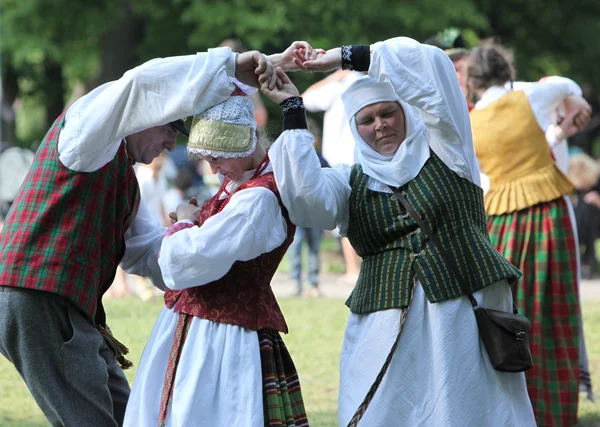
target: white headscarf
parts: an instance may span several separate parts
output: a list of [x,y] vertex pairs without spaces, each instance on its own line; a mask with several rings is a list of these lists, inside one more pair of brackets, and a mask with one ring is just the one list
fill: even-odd
[[[365,76],[351,84],[342,95],[342,98],[352,133],[356,143],[355,160],[362,165],[364,173],[383,184],[395,187],[400,187],[416,177],[430,155],[427,132],[426,127],[421,118],[418,109],[401,100],[390,83],[386,81],[379,82],[370,76]],[[385,156],[378,153],[365,142],[358,132],[355,116],[358,111],[367,106],[379,102],[388,102],[386,101],[398,102],[404,111],[406,137],[393,156]]]

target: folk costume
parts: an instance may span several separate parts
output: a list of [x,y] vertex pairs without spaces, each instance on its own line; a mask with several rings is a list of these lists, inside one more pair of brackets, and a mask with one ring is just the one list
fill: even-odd
[[[125,426],[155,425],[166,426],[308,426],[297,373],[279,332],[287,333],[287,326],[269,284],[294,235],[295,228],[281,204],[268,155],[256,170],[248,171],[238,183],[220,175],[221,189],[203,207],[197,224],[185,220],[177,222],[168,229],[163,240],[159,261],[168,290],[165,295],[165,305],[158,318],[142,356],[125,417]],[[238,158],[250,156],[257,147],[256,125],[251,101],[245,97],[234,96],[194,118],[188,145],[188,152],[212,157]]]
[[104,84],[80,99],[55,121],[41,144],[29,173],[7,219],[0,238],[0,352],[12,362],[24,379],[41,409],[52,425],[117,426],[122,422],[130,387],[119,365],[126,367],[128,363],[122,355],[127,349],[113,338],[108,329],[101,297],[111,285],[119,262],[128,272],[151,277],[157,286],[164,287],[156,257],[163,231],[139,202],[139,190],[126,143],[126,137],[151,127],[163,125],[197,113],[225,99],[235,89],[230,80],[235,71],[235,55],[228,49],[217,49],[206,53],[153,60],[125,73],[121,79]]
[[[376,379],[400,331],[400,338],[388,368],[359,425],[388,426],[450,425],[471,426],[535,425],[523,375],[494,371],[481,340],[471,305],[439,253],[392,193],[391,187],[399,188],[411,205],[438,234],[458,264],[469,288],[482,306],[510,311],[512,302],[509,285],[521,274],[491,246],[488,236],[478,169],[471,140],[468,113],[451,61],[442,51],[407,38],[396,38],[369,46],[342,47],[343,67],[369,71],[369,76],[357,80],[342,96],[357,147],[357,165],[320,170],[310,135],[284,135],[272,147],[270,153],[281,196],[293,222],[303,226],[331,228],[339,225],[363,260],[358,281],[347,302],[350,312],[340,362],[339,425],[347,426]],[[405,115],[406,137],[393,156],[383,156],[371,148],[359,135],[355,115],[362,107],[384,101],[395,101],[401,105]]]
[[[569,163],[568,142],[566,138],[561,137],[562,133],[557,123],[561,115],[564,115],[564,107],[561,102],[556,106],[554,101],[550,106],[555,108],[553,114],[546,109],[535,113],[538,115],[550,118],[552,122],[547,128],[545,133],[547,141],[552,151],[552,155],[558,167],[563,174],[567,175],[569,167]],[[579,356],[580,376],[579,374],[580,391],[585,392],[589,401],[594,401],[594,396],[589,366],[589,362],[583,329],[583,319],[580,306],[579,337]],[[577,223],[574,206],[569,194],[562,197],[567,206],[572,227],[574,231],[577,266],[576,280],[578,291],[581,287],[582,274],[581,267],[581,259],[579,241],[577,231]],[[539,82],[549,83],[556,82],[569,85],[569,92],[579,96],[583,95],[581,89],[574,81],[556,76],[543,77]],[[534,83],[528,82],[515,82],[505,85],[507,89],[511,88],[515,90],[525,90]],[[533,110],[536,111],[537,105],[534,101],[530,101]]]
[[520,90],[512,90],[505,86],[492,86],[485,91],[471,112],[471,119],[474,143],[480,166],[490,179],[490,187],[485,197],[485,201],[490,237],[497,250],[523,272],[523,277],[512,287],[517,308],[532,321],[532,329],[530,339],[534,367],[526,373],[529,394],[539,426],[570,426],[576,424],[578,400],[580,327],[581,320],[577,280],[578,271],[575,233],[564,196],[573,191],[573,186],[556,164],[548,147],[545,131],[552,122],[552,116],[558,104],[567,96],[579,90],[571,80],[555,78],[555,80],[532,84]]

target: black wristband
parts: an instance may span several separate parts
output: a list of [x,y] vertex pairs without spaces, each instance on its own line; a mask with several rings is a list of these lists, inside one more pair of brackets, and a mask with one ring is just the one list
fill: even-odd
[[284,120],[283,126],[284,130],[301,129],[307,129],[307,122],[302,98],[298,96],[296,97],[291,97],[279,104],[282,109]]
[[342,62],[342,69],[347,70],[364,71],[368,71],[370,64],[370,45],[354,45],[350,46],[342,46],[341,50]]

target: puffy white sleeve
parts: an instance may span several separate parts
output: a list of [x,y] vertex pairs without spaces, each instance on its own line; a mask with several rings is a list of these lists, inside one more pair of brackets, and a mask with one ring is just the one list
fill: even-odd
[[166,289],[158,262],[158,255],[163,237],[166,228],[161,226],[156,219],[151,216],[146,206],[140,202],[139,209],[133,223],[125,233],[125,240],[126,248],[125,253],[120,265],[126,272],[150,278],[155,286],[163,290]]
[[350,172],[350,166],[344,165],[339,165],[333,168],[322,168],[313,146],[314,138],[311,133],[303,129],[285,130],[271,147],[269,153],[281,199],[289,214],[292,222],[300,226],[332,230],[338,225],[344,229],[348,219],[348,207],[351,188],[349,184]]
[[241,190],[233,194],[231,200],[221,212],[208,219],[201,227],[191,226],[164,237],[158,262],[162,271],[165,284],[169,289],[178,290],[199,286],[212,282],[224,276],[236,261],[247,261],[278,248],[286,240],[287,226],[275,194],[263,187]]
[[371,59],[369,75],[381,81],[389,81],[401,99],[417,108],[430,134],[430,145],[434,152],[455,172],[479,185],[479,169],[476,161],[473,144],[467,103],[460,88],[454,67],[451,61],[443,51],[435,47],[419,43],[407,37],[399,37],[371,45]]
[[204,53],[152,60],[127,72],[118,80],[104,84],[78,100],[68,110],[64,127],[59,136],[58,149],[60,161],[67,167],[75,171],[91,172],[99,169],[113,158],[123,138],[134,133],[188,116],[194,115],[226,99],[235,88],[229,78],[235,75],[235,55],[227,48],[217,48]]
[[540,82],[517,86],[524,91],[528,98],[532,110],[541,129],[545,132],[549,126],[555,123],[557,117],[556,113],[557,109],[562,107],[562,104],[565,98],[570,95],[577,95],[581,96],[582,90],[573,80],[563,77],[553,76],[543,78]]

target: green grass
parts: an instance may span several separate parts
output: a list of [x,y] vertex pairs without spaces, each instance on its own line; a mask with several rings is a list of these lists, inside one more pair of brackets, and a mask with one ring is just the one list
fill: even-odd
[[[336,412],[338,381],[338,360],[341,347],[347,312],[342,300],[281,299],[280,302],[291,331],[284,339],[293,357],[300,376],[305,402],[311,425],[319,427],[337,426]],[[137,362],[147,338],[162,305],[160,300],[148,303],[130,298],[116,300],[108,300],[106,306],[109,320],[115,335],[130,347],[132,361]],[[29,393],[25,385],[10,363],[0,356],[0,427],[38,427],[48,425]],[[585,329],[592,373],[597,395],[600,400],[600,327],[600,300],[584,302],[583,308]],[[580,398],[580,427],[600,427],[600,403],[589,403],[582,394]],[[135,375],[135,367],[125,372],[131,382]]]

